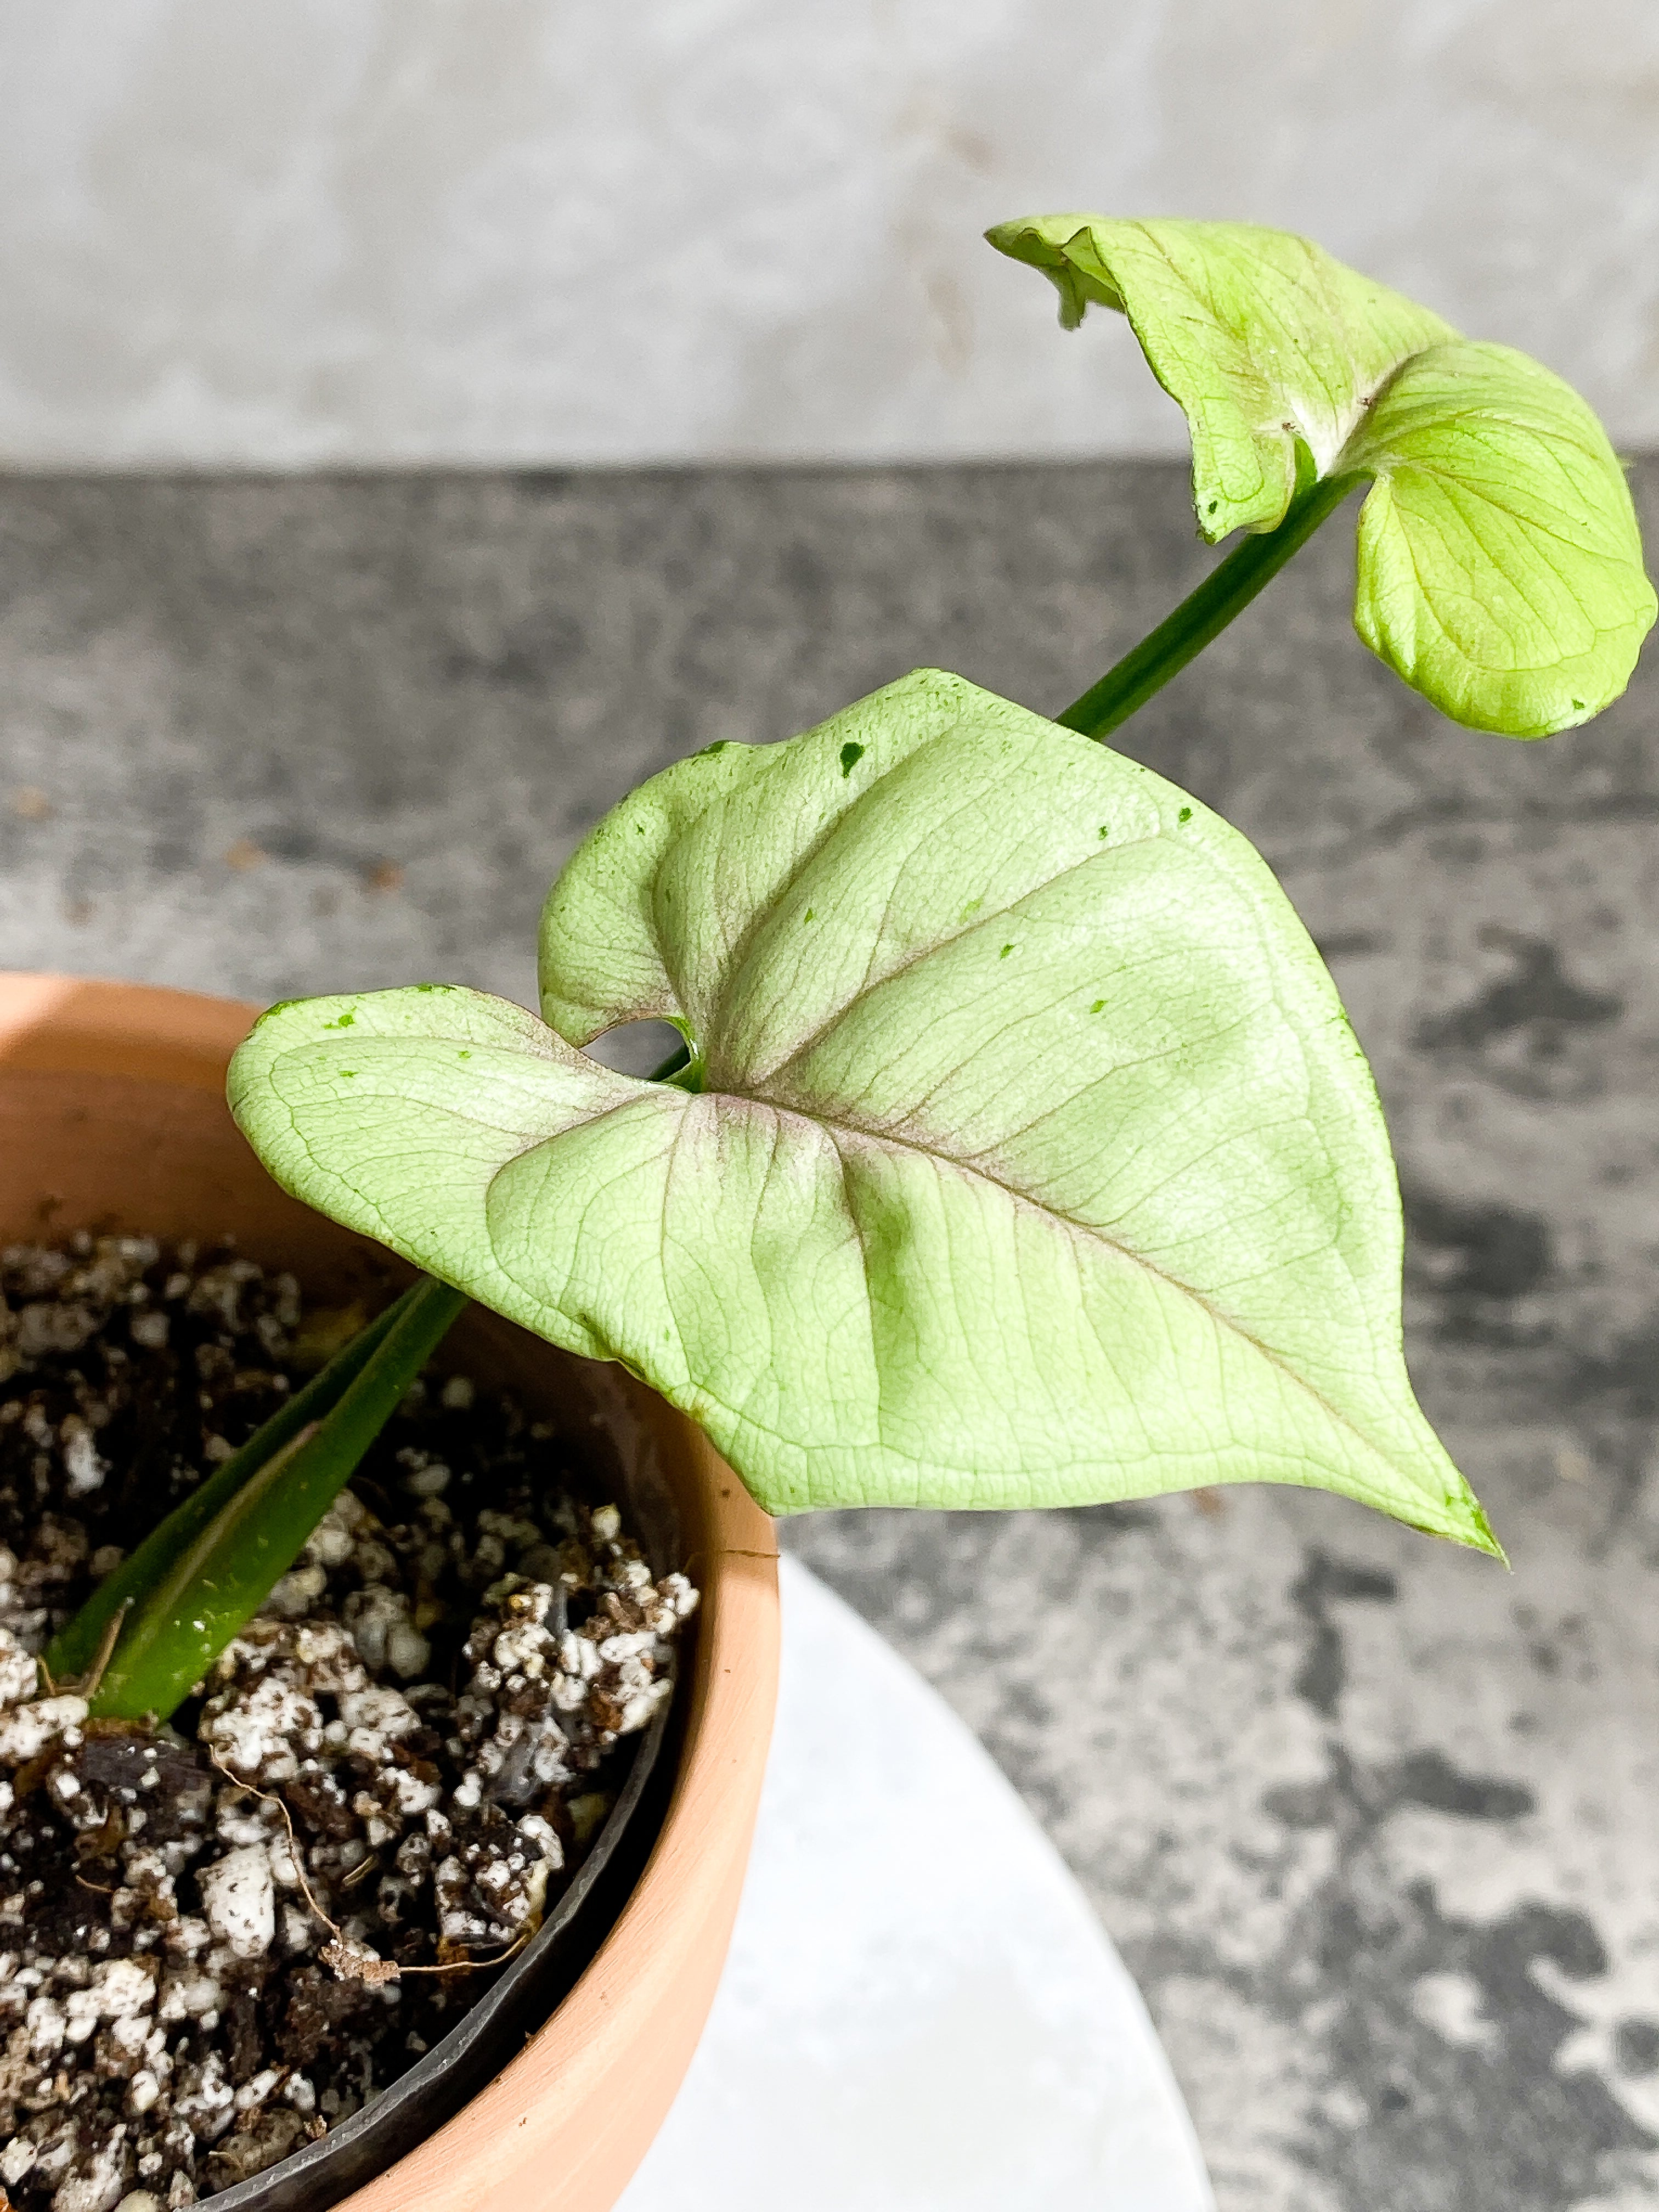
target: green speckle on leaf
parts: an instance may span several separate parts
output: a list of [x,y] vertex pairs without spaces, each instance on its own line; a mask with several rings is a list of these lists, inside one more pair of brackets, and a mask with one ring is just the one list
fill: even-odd
[[998,957],[1002,959],[1006,959],[1015,948],[1012,943],[1003,945]]
[[839,758],[843,779],[848,777],[854,766],[864,757],[866,747],[860,743],[848,741],[841,749]]
[[1187,824],[1193,817],[1193,809],[1189,806],[1182,806],[1179,811],[1177,818],[1180,824]]
[[323,1025],[325,1029],[343,1030],[353,1026],[356,1018],[354,1013],[349,1010],[343,1012],[332,1021]]
[[803,919],[805,923],[811,923],[815,919],[815,910],[810,908],[805,910]]
[[713,757],[726,749],[731,741],[726,740],[715,740],[700,750],[690,757],[697,759]]
[[467,1060],[472,1056],[470,1049],[463,1048],[458,1052],[457,1058],[461,1060]]
[[[1330,1487],[1434,1532],[1491,1548],[1486,1521],[1415,1403],[1399,1347],[1401,1226],[1382,1113],[1327,971],[1274,878],[1244,839],[1207,814],[1179,840],[1158,834],[1184,798],[1152,774],[957,678],[921,671],[789,744],[736,748],[718,775],[684,763],[650,780],[588,835],[549,896],[539,946],[543,1021],[481,993],[359,994],[349,1109],[329,1069],[348,1047],[316,1041],[327,1002],[259,1024],[235,1057],[228,1089],[240,1126],[284,1187],[574,1353],[623,1362],[694,1418],[769,1510],[870,1504],[1002,1506],[1085,1503],[1252,1479]],[[697,1037],[696,1089],[614,1073],[579,1048],[619,1023],[665,1013]],[[985,955],[1014,917],[1042,934],[1042,989]],[[825,770],[850,739],[875,757],[858,793]],[[805,960],[795,933],[805,899],[836,915]]]
[[1097,999],[1092,1004],[1090,1010],[1091,1014],[1097,1014],[1103,1010],[1107,1003],[1104,999]]

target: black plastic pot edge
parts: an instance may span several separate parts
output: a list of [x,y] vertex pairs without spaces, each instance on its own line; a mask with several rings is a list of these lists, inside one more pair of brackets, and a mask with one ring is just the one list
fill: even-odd
[[[667,1810],[684,1733],[681,1683],[689,1679],[699,1622],[694,1614],[672,1662],[672,1691],[638,1742],[626,1780],[594,1845],[557,1905],[525,1950],[444,2038],[362,2110],[317,2142],[299,2148],[261,2172],[199,2200],[215,2212],[324,2212],[370,2182],[440,2129],[494,2079],[550,2016],[602,1947],[644,1870]],[[639,1531],[654,1573],[685,1566],[676,1509],[651,1451],[619,1452],[619,1476],[631,1522]]]
[[350,2192],[367,2185],[453,2118],[510,2060],[525,2039],[544,2023],[596,1953],[641,1869],[659,1822],[638,1819],[678,1700],[672,1696],[640,1740],[626,1782],[594,1846],[554,1911],[492,1987],[416,2065],[337,2128],[260,2172],[201,2200],[218,2212],[326,2212]]

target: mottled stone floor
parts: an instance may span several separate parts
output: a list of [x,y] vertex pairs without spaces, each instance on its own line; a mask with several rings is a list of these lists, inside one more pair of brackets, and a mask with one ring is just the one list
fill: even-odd
[[[794,1524],[787,1539],[925,1670],[980,1732],[1070,1858],[1143,1984],[1193,2107],[1225,2212],[1612,2212],[1659,2203],[1659,674],[1589,731],[1526,748],[1441,725],[1369,659],[1347,631],[1348,539],[1339,525],[1119,741],[1217,805],[1262,845],[1329,955],[1382,1087],[1410,1201],[1410,1352],[1425,1402],[1481,1492],[1515,1562],[1512,1576],[1324,1498],[1272,1492],[1009,1519],[862,1515]],[[5,960],[264,995],[442,975],[530,997],[533,921],[547,880],[580,831],[641,774],[711,738],[783,736],[920,661],[942,662],[1036,707],[1061,705],[1202,572],[1176,470],[1093,469],[0,485],[0,944]],[[1650,529],[1659,519],[1659,464],[1637,472]]]

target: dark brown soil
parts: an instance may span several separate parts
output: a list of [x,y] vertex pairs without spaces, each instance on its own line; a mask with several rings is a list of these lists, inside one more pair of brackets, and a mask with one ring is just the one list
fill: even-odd
[[149,2212],[188,2203],[260,2170],[359,2109],[436,2041],[490,1984],[490,1970],[551,1908],[605,1819],[627,1758],[613,1747],[644,1727],[669,1689],[669,1645],[696,1596],[679,1575],[658,1580],[550,1431],[462,1378],[414,1390],[285,1579],[172,1726],[148,1734],[87,1719],[83,1699],[47,1693],[33,1656],[160,1515],[256,1428],[350,1322],[301,1313],[296,1288],[226,1251],[82,1238],[66,1250],[15,1248],[0,1257],[0,2180],[19,2212]]

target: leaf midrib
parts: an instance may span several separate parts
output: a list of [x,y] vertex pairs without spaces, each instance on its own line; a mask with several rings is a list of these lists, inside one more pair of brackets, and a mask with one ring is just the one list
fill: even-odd
[[1276,1350],[1225,1309],[1214,1304],[1197,1288],[1093,1224],[1080,1220],[1000,1176],[917,1139],[840,1117],[817,1113],[746,1093],[727,1091],[702,1096],[729,1097],[776,1115],[781,1119],[795,1119],[827,1133],[841,1158],[840,1138],[917,1155],[957,1176],[981,1180],[1073,1236],[1097,1244],[1196,1304],[1212,1325],[1224,1328],[1246,1345],[1361,1446],[1368,1456],[1392,1468],[1390,1456],[1347,1414]]
[[[864,1000],[946,949],[1006,919],[1020,904],[1072,875],[1142,845],[1159,842],[1164,827],[1160,820],[1147,834],[1128,836],[1083,856],[1021,890],[1018,896],[941,939],[934,939],[872,981],[867,965],[864,981],[751,1087],[732,1080],[713,1052],[708,1061],[709,1081],[701,1094],[681,1094],[688,1108],[693,1097],[726,1098],[821,1129],[835,1144],[837,1138],[908,1152],[963,1176],[976,1177],[1073,1236],[1091,1241],[1195,1304],[1212,1326],[1224,1328],[1252,1350],[1372,1456],[1391,1466],[1388,1455],[1285,1358],[1223,1306],[1213,1304],[1198,1289],[1103,1231],[1069,1215],[986,1169],[915,1139],[769,1096],[766,1090],[846,1018]],[[723,985],[735,979],[765,927],[794,890],[805,867],[860,811],[887,779],[879,775],[814,839],[743,933],[725,965]],[[722,988],[711,1007],[710,1028],[716,1036],[723,1027],[729,992]],[[962,720],[961,713],[915,750],[927,751],[951,734]],[[614,1106],[589,1119],[603,1120]]]
[[[1460,336],[1445,324],[1440,335],[1400,355],[1368,393],[1354,390],[1352,400],[1344,404],[1326,388],[1322,396],[1340,430],[1327,465],[1319,470],[1321,482],[1341,475],[1344,454],[1376,404],[1409,362]],[[1215,324],[1240,343],[1251,374],[1259,380],[1272,403],[1277,388],[1293,408],[1299,397],[1288,374],[1261,362],[1249,331],[1234,332],[1217,309],[1214,301],[1200,294],[1186,272],[1176,266],[1163,240],[1141,228],[1172,278]],[[1329,258],[1313,242],[1298,235],[1296,240],[1308,258],[1309,272],[1334,330],[1340,333],[1335,350],[1346,370],[1351,388],[1358,386],[1358,362],[1349,343],[1346,313],[1327,281],[1331,268]],[[1234,404],[1258,459],[1264,441],[1282,452],[1285,433],[1283,422],[1254,421],[1236,397]],[[1145,334],[1126,307],[1125,313],[1151,363]],[[1188,416],[1189,432],[1196,437],[1197,432],[1188,402],[1173,394]],[[1305,437],[1308,425],[1298,421],[1298,433]],[[1233,499],[1231,506],[1248,505],[1247,500]]]
[[[609,1103],[594,1114],[574,1116],[570,1127],[590,1127],[647,1100],[676,1109],[677,1127],[672,1150],[677,1150],[685,1115],[701,1100],[727,1099],[823,1132],[845,1163],[839,1139],[910,1153],[957,1176],[984,1182],[1072,1236],[1099,1246],[1194,1304],[1213,1326],[1224,1328],[1246,1345],[1361,1446],[1368,1455],[1391,1466],[1388,1454],[1283,1355],[1231,1313],[1182,1278],[1159,1267],[1144,1253],[1042,1199],[1007,1178],[916,1138],[769,1097],[761,1091],[722,1085],[696,1095],[675,1091],[671,1086],[641,1082],[636,1094]],[[538,1133],[512,1158],[557,1143],[563,1132]],[[513,1133],[471,1114],[462,1117],[503,1135]],[[1073,866],[1091,866],[1101,855],[1090,855]],[[858,1234],[850,1204],[847,1211]]]
[[[784,876],[767,897],[757,903],[720,957],[720,979],[707,1024],[711,1036],[696,1039],[707,1065],[712,1037],[719,1033],[729,982],[742,970],[764,928],[817,858],[863,810],[894,770],[956,732],[966,718],[967,702],[960,690],[960,678],[948,678],[953,688],[949,698],[950,720],[899,762],[881,770],[845,805],[828,816],[816,833],[796,851]],[[669,959],[676,949],[672,931],[658,914],[658,899],[662,866],[669,855],[665,851],[652,871],[648,909],[652,947],[671,986],[678,1013],[689,1019],[688,994],[680,961]],[[678,827],[680,839],[692,832],[702,817],[702,812]],[[758,763],[757,783],[778,767],[775,760]],[[719,805],[738,794],[727,792]],[[948,672],[934,671],[933,676],[948,676]]]
[[[868,964],[859,987],[823,1017],[805,1036],[766,1071],[761,1081],[773,1083],[799,1061],[866,1000],[932,958],[997,924],[1005,923],[1024,902],[1052,889],[1068,877],[1145,845],[1159,842],[1164,835],[1162,822],[1145,835],[1130,835],[1103,845],[1026,886],[1013,897],[945,935],[933,938],[872,980]],[[711,1079],[708,1087],[764,1103],[774,1103],[759,1093]],[[724,988],[716,1001],[712,1022],[717,1035],[722,1027],[728,994]],[[705,1060],[711,1078],[722,1071],[717,1057]]]

